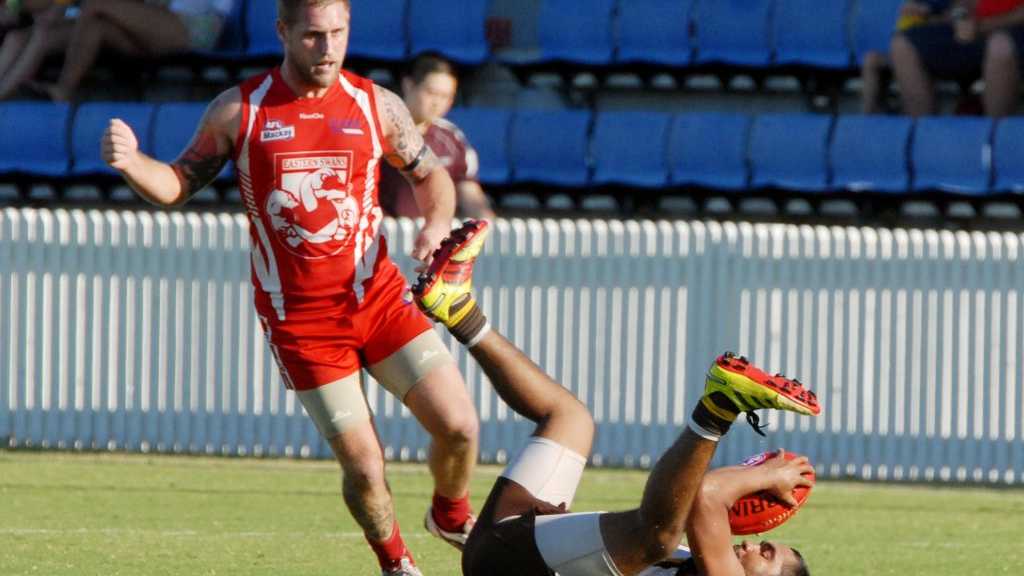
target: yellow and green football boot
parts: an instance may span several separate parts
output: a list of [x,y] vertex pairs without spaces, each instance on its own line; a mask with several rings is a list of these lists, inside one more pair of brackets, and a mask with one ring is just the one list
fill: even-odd
[[416,303],[426,315],[450,328],[455,327],[474,307],[475,302],[472,292],[472,275],[474,264],[484,245],[489,229],[489,223],[484,220],[468,220],[451,234],[434,253],[432,263],[418,278],[412,290]]
[[754,411],[761,409],[785,410],[807,415],[819,415],[821,408],[814,392],[804,388],[801,383],[778,374],[770,376],[744,358],[727,352],[715,360],[707,374],[705,389],[701,403],[706,410],[723,421],[732,422],[740,412],[746,412],[748,421],[759,433],[763,434],[758,426],[759,419]]

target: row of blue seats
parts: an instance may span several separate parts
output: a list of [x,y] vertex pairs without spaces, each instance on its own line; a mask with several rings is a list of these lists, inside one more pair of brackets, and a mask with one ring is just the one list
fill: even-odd
[[[348,57],[389,61],[403,61],[411,54],[433,51],[442,53],[459,62],[478,64],[489,58],[490,51],[485,35],[485,23],[491,0],[436,0],[414,2],[410,0],[350,0],[352,9]],[[276,33],[277,3],[272,0],[236,0],[217,49],[203,55],[218,59],[243,61],[281,56],[282,48]]]
[[[111,118],[119,117],[132,127],[138,139],[140,150],[162,161],[172,161],[188,143],[205,110],[205,103],[168,103],[157,105],[149,103],[101,102],[84,103],[73,109],[70,105],[41,102],[0,102],[0,133],[5,135],[0,141],[0,174],[22,174],[30,176],[58,178],[82,178],[116,174],[101,158],[100,142]],[[229,181],[234,175],[229,165],[219,176],[220,181]]]
[[[848,68],[870,50],[887,51],[890,36],[903,0],[589,0],[582,11],[579,0],[542,0],[538,20],[540,53],[525,61],[519,58],[516,63],[568,62],[595,65],[643,63],[671,66],[717,63],[757,67],[794,64],[836,69]],[[480,64],[491,56],[485,32],[490,0],[352,0],[350,56],[400,62],[411,55],[434,50],[462,63]],[[220,49],[223,54],[241,58],[279,56],[281,47],[275,31],[276,3],[268,0],[239,0]]]
[[569,187],[620,185],[639,188],[694,187],[738,191],[754,188],[774,188],[805,192],[849,191],[887,193],[940,190],[960,194],[986,194],[992,192],[1024,192],[1024,164],[1019,159],[1019,151],[1024,149],[1024,118],[1009,118],[996,123],[985,117],[932,117],[915,120],[907,117],[797,114],[765,114],[757,116],[720,113],[673,114],[631,111],[516,111],[474,108],[453,110],[448,117],[462,128],[479,153],[482,182],[497,185],[531,182]]
[[[448,117],[462,128],[480,155],[480,179],[486,184],[498,186],[532,182],[567,187],[614,185],[648,188],[695,186],[724,190],[775,188],[812,192],[839,190],[890,192],[938,190],[970,194],[1004,191],[1024,192],[1024,165],[1016,155],[1024,148],[1024,118],[1010,118],[994,123],[988,118],[938,117],[915,120],[906,117],[787,114],[746,115],[713,113],[673,114],[630,111],[609,112],[457,108]],[[0,103],[0,147],[0,174],[16,173],[39,177],[87,177],[113,173],[100,158],[99,141],[111,117],[120,117],[135,129],[142,150],[161,160],[172,160],[186,145],[205,108],[202,103],[87,103],[73,109],[66,105],[35,102]],[[229,167],[219,178],[231,179]]]
[[609,65],[619,63],[645,63],[677,67],[698,64],[726,64],[761,68],[771,66],[799,65],[831,69],[845,69],[861,61],[868,51],[886,52],[903,0],[591,0],[587,10],[581,11],[576,0],[544,0],[539,23],[541,52],[540,60],[559,60],[592,65]]

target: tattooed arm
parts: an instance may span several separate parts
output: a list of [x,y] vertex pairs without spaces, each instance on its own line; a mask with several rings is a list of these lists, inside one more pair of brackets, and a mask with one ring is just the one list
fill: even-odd
[[413,187],[415,199],[425,219],[424,227],[416,241],[412,256],[419,261],[428,262],[434,249],[438,247],[442,239],[448,235],[455,212],[455,187],[449,175],[436,156],[425,143],[402,99],[391,91],[375,86],[377,109],[384,133],[384,150],[386,161],[402,172]]
[[216,177],[230,158],[241,117],[241,99],[239,90],[234,88],[221,94],[208,107],[189,145],[176,161],[170,164],[153,159],[140,151],[137,139],[131,128],[119,119],[112,119],[102,141],[102,150],[105,161],[122,174],[128,184],[142,197],[148,201],[161,206],[174,206],[182,204]]

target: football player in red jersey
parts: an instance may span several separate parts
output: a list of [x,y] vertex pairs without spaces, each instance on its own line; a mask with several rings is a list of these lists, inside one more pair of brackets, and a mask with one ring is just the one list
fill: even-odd
[[[756,428],[755,409],[768,408],[815,415],[821,411],[814,394],[795,381],[768,375],[742,358],[724,354],[709,368],[704,394],[696,406],[689,424],[653,468],[638,508],[623,512],[568,513],[591,448],[595,427],[587,408],[491,327],[472,295],[472,272],[489,230],[486,221],[469,221],[447,238],[412,290],[418,305],[463,343],[484,370],[499,396],[516,412],[538,424],[526,447],[513,459],[495,483],[465,547],[462,566],[465,576],[684,576],[808,576],[805,562],[792,548],[769,542],[732,546],[728,509],[738,498],[763,489],[794,505],[793,488],[810,484],[804,474],[813,471],[806,459],[773,458],[760,466],[724,468],[705,474],[716,447],[741,411]],[[685,531],[693,552],[677,547]]]
[[256,309],[286,385],[293,389],[335,454],[343,471],[343,497],[378,558],[384,574],[420,575],[401,537],[384,471],[383,453],[361,388],[360,371],[363,367],[409,408],[432,436],[429,464],[435,483],[435,496],[424,521],[430,532],[461,548],[473,524],[468,501],[468,485],[477,454],[478,423],[475,411],[454,361],[425,316],[411,302],[404,279],[388,256],[388,244],[380,229],[382,216],[377,197],[381,159],[398,168],[409,180],[425,220],[411,255],[425,264],[448,232],[454,214],[455,190],[450,177],[423,139],[400,97],[342,69],[349,37],[350,8],[348,0],[278,0],[277,32],[284,48],[283,64],[222,93],[209,106],[187,149],[170,165],[143,155],[131,127],[113,118],[102,140],[103,156],[143,198],[162,206],[180,205],[215,178],[230,158],[235,161],[241,194],[250,225],[252,276]]

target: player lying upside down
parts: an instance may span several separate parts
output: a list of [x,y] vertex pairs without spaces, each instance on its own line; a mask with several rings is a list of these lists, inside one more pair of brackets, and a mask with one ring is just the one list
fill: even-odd
[[[759,468],[726,468],[704,475],[717,445],[739,413],[765,408],[793,411],[809,415],[821,412],[814,395],[795,382],[767,375],[744,360],[725,354],[709,368],[704,395],[693,410],[691,423],[656,464],[646,485],[640,507],[626,512],[567,514],[591,448],[595,426],[587,408],[490,326],[471,294],[472,267],[487,234],[487,222],[470,221],[452,234],[435,254],[432,265],[419,279],[413,290],[420,307],[437,321],[442,322],[479,362],[499,395],[513,410],[538,424],[527,445],[498,478],[466,544],[462,564],[466,576],[603,576],[693,574],[712,576],[770,575],[797,576],[808,574],[802,559],[793,549],[779,544],[743,545],[733,547],[727,509],[739,497],[758,490],[768,490],[791,502],[793,487],[810,483],[802,474],[812,470],[805,459],[775,458]],[[684,532],[694,555],[690,560],[676,551]]]

